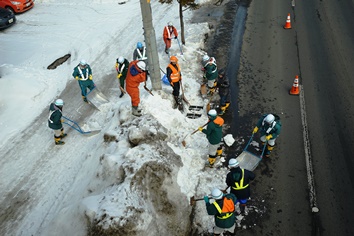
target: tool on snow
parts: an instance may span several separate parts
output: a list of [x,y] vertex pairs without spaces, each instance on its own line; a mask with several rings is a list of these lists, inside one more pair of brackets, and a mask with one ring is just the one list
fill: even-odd
[[[182,144],[185,148],[186,145],[186,141],[184,140],[188,137],[187,136],[195,134],[198,130],[199,132],[199,129],[196,129],[196,130],[191,133],[192,134],[187,134],[184,139],[183,138]],[[200,127],[205,127],[209,122],[209,121],[202,126]]]
[[95,86],[91,91],[90,90],[86,97],[89,103],[94,106],[97,110],[100,110],[99,107],[104,104],[109,102],[108,98]]
[[238,161],[241,168],[246,169],[252,171],[256,168],[261,160],[262,160],[265,149],[267,145],[267,142],[264,144],[261,155],[259,156],[248,151],[247,150],[253,138],[254,134],[253,133],[243,151],[236,159]]
[[202,84],[200,88],[201,93],[202,97],[205,97],[207,94],[207,84]]
[[79,125],[78,123],[64,116],[61,117],[67,121],[62,122],[65,124],[69,126],[77,131],[82,134],[90,136],[93,135],[98,134],[101,130],[88,131],[84,131]]
[[182,93],[182,98],[184,102],[186,102],[190,107],[190,104],[188,100],[186,98],[184,94],[183,83],[182,85],[182,80],[180,80],[180,84]]
[[181,54],[183,57],[183,53],[181,45],[178,38],[176,38],[180,49]]
[[146,83],[144,86],[144,88],[147,92],[153,96],[154,96],[154,95],[151,90],[146,87]]
[[126,92],[122,86],[120,86],[120,91],[124,94],[126,94]]

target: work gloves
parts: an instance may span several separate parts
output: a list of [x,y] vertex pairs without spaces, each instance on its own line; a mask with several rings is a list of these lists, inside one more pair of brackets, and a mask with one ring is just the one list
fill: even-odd
[[267,135],[266,138],[267,141],[271,139],[272,137],[271,133],[270,135]]
[[258,129],[257,125],[253,130],[252,134],[253,132],[253,134],[257,133]]
[[199,127],[198,130],[202,132],[203,131],[203,127]]
[[117,80],[118,78],[119,80],[122,75],[120,72],[117,76]]
[[209,203],[209,197],[208,196],[204,196],[204,199],[205,203]]
[[92,80],[92,75],[89,75],[89,80]]
[[77,80],[79,80],[79,77],[77,76],[74,78]]

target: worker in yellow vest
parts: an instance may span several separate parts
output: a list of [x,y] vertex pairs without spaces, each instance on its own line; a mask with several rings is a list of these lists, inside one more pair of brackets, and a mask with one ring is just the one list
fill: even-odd
[[222,191],[218,188],[214,188],[211,193],[211,197],[215,200],[211,203],[209,201],[209,197],[204,195],[204,200],[206,204],[206,208],[208,215],[213,215],[215,221],[214,232],[214,236],[217,236],[221,234],[225,231],[227,231],[234,235],[235,225],[235,220],[236,220],[234,211],[235,211],[236,198],[234,194],[230,193],[224,195]]
[[237,197],[237,201],[240,205],[240,209],[241,213],[247,215],[248,213],[246,206],[247,201],[249,198],[251,194],[249,182],[255,178],[255,174],[252,172],[248,170],[240,168],[239,163],[236,159],[232,158],[229,161],[229,162],[228,166],[230,170],[226,177],[226,184],[231,188],[230,193],[232,193]]

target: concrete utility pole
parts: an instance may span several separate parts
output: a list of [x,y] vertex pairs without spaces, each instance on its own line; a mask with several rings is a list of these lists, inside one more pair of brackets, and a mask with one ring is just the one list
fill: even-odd
[[144,36],[145,40],[148,59],[148,67],[150,75],[153,90],[160,90],[162,89],[161,82],[161,78],[159,60],[157,51],[156,38],[155,33],[152,22],[152,13],[151,9],[150,0],[140,0],[141,10],[143,22],[144,32]]

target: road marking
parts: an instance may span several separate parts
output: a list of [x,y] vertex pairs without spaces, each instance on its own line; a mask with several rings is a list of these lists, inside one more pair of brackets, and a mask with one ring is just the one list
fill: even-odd
[[314,185],[314,177],[312,164],[312,160],[310,144],[308,132],[308,129],[306,115],[305,98],[303,86],[299,84],[300,90],[300,106],[302,122],[303,130],[304,147],[305,151],[306,166],[307,170],[308,185],[310,192],[309,191],[310,199],[310,205],[312,212],[319,212],[319,208],[317,207],[316,194],[315,188]]

